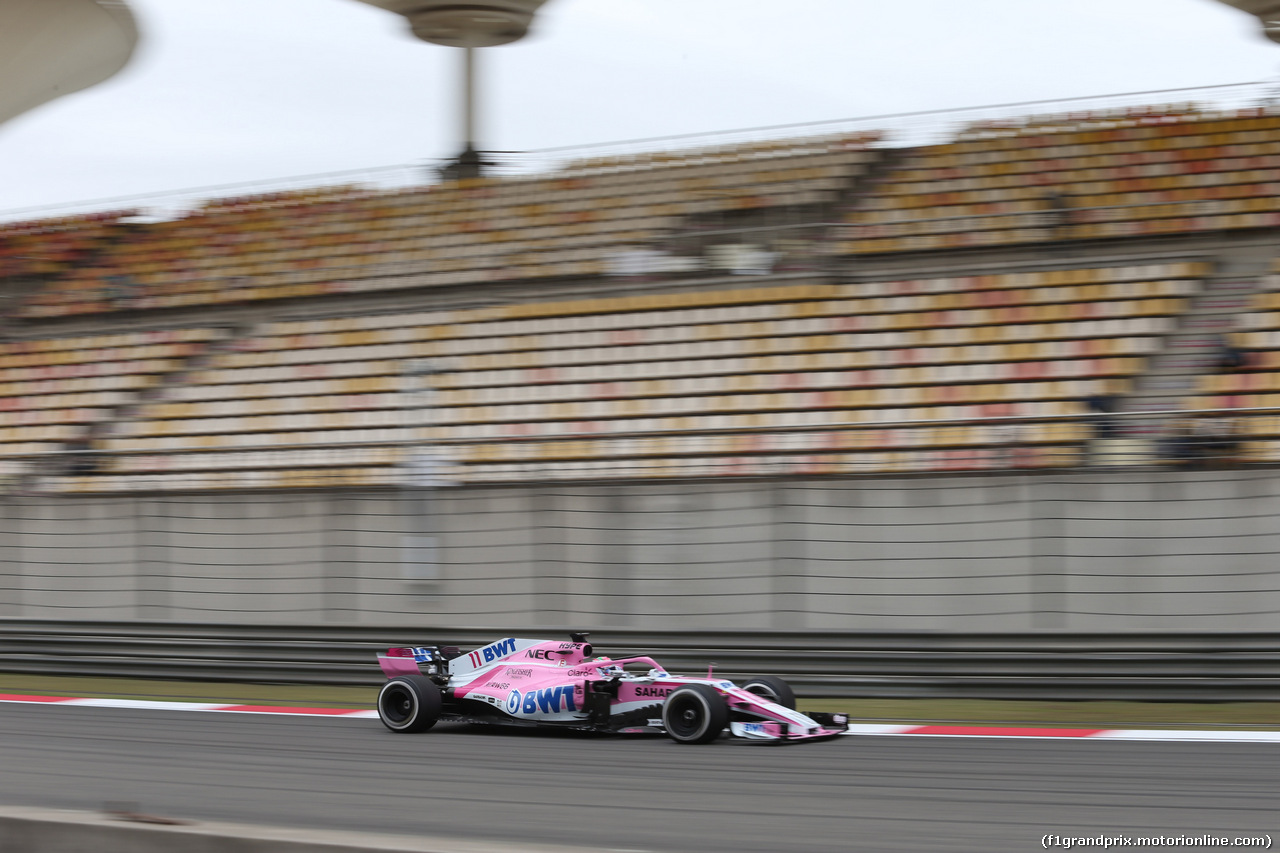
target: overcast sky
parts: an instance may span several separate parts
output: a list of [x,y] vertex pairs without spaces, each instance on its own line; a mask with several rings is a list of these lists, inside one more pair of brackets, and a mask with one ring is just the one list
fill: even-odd
[[[485,148],[518,151],[635,138],[1006,102],[1280,79],[1280,47],[1261,37],[1255,18],[1210,0],[718,0],[549,0],[527,41],[481,52],[484,99],[480,137]],[[131,0],[144,38],[130,66],[109,82],[34,110],[0,127],[0,211],[135,194],[430,161],[456,152],[458,132],[456,97],[459,52],[413,40],[400,17],[351,0]]]

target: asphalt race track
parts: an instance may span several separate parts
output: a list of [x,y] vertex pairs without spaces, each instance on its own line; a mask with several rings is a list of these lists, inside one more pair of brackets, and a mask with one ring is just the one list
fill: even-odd
[[846,737],[831,742],[775,746],[723,741],[707,746],[680,746],[660,737],[615,738],[442,726],[424,735],[391,735],[377,721],[0,704],[0,803],[98,811],[108,801],[150,814],[191,819],[598,846],[603,850],[738,851],[1039,850],[1041,835],[1273,833],[1280,828],[1280,744]]

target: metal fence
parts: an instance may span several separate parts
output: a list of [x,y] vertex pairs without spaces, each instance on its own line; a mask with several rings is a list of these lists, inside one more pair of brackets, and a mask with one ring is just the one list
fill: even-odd
[[[971,459],[1002,460],[1001,468],[943,475],[936,471],[813,474],[791,468],[804,453],[764,453],[756,458],[779,469],[750,476],[666,477],[618,468],[611,479],[530,479],[439,488],[404,487],[92,494],[26,492],[0,497],[0,671],[363,684],[379,679],[372,655],[380,646],[434,641],[481,644],[502,635],[556,636],[568,630],[594,630],[601,651],[652,650],[676,668],[694,672],[713,660],[730,676],[776,671],[812,694],[863,696],[982,696],[1016,698],[1277,699],[1280,693],[1280,468],[1228,456],[1220,445],[1204,445],[1184,459],[1149,431],[1127,426],[1120,437],[1089,438],[1067,467],[1017,467],[1018,455],[987,447]],[[1275,419],[1275,411],[1200,413]],[[1150,424],[1150,413],[1116,420]]]
[[[527,486],[543,482],[584,482],[827,475],[868,476],[1006,471],[1142,469],[1181,470],[1270,467],[1280,463],[1280,407],[1248,406],[1147,411],[1086,411],[1091,405],[1117,409],[1121,398],[1103,393],[1113,378],[1094,376],[1076,380],[1081,399],[1005,402],[995,397],[983,404],[936,407],[959,410],[1044,409],[1042,414],[912,419],[919,408],[875,409],[856,422],[840,409],[753,415],[746,419],[773,421],[767,425],[669,429],[623,430],[606,421],[592,422],[593,431],[579,431],[573,424],[545,423],[539,435],[428,438],[419,407],[406,406],[403,426],[381,430],[401,437],[378,441],[175,446],[171,440],[160,450],[105,450],[82,448],[0,457],[0,499],[46,495],[125,494],[300,488],[317,489],[427,487],[498,483]],[[297,469],[306,476],[272,478],[272,472]],[[990,379],[993,389],[1010,384]],[[1058,377],[1042,384],[1072,382]]]
[[[499,162],[495,173],[510,177],[558,171],[586,158],[629,157],[663,151],[695,152],[701,149],[817,135],[844,135],[874,132],[884,133],[883,146],[900,147],[939,144],[963,135],[968,138],[1032,124],[1048,131],[1107,124],[1113,118],[1161,109],[1177,115],[1195,106],[1207,116],[1270,105],[1275,102],[1275,86],[1268,80],[1214,86],[1105,94],[1065,99],[1038,100],[957,108],[851,117],[822,121],[594,143],[528,151],[515,155],[484,152]],[[0,210],[0,223],[104,211],[137,210],[159,219],[182,216],[213,198],[227,202],[270,203],[269,194],[318,190],[397,191],[437,183],[446,160],[428,160],[420,162],[186,189],[178,191],[87,200],[52,205]]]
[[[1160,700],[1280,700],[1280,634],[1097,635],[975,634],[961,636],[890,633],[768,632],[657,632],[610,628],[591,636],[596,650],[605,654],[651,653],[673,671],[699,675],[709,667],[731,679],[766,673],[785,676],[802,695],[853,697]],[[170,623],[68,623],[0,620],[0,672],[366,686],[372,689],[383,680],[374,656],[389,646],[441,642],[472,648],[512,633],[504,628],[437,631],[421,627],[379,628],[200,626]]]
[[262,624],[432,625],[444,630],[489,625],[517,628],[624,628],[679,631],[754,630],[981,632],[1255,632],[1271,630],[1280,611],[1280,472],[1269,466],[1239,469],[1122,467],[905,475],[688,478],[479,484],[446,489],[369,489],[102,495],[25,495],[0,499],[0,618]]

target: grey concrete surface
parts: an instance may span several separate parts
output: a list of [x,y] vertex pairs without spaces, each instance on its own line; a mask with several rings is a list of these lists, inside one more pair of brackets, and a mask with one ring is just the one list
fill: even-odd
[[269,827],[214,821],[198,821],[169,824],[154,822],[157,816],[0,806],[0,853],[197,853],[597,853],[598,847],[573,847],[424,836],[411,837],[371,832],[301,829],[294,827]]
[[775,747],[723,741],[703,747],[679,746],[663,738],[605,738],[538,732],[447,727],[414,737],[388,733],[374,720],[317,719],[0,704],[0,804],[90,810],[112,801],[144,813],[175,818],[442,838],[593,847],[601,850],[762,853],[860,851],[1026,851],[1040,848],[1041,835],[1274,834],[1279,827],[1280,746],[1257,744],[844,737],[833,742]]
[[[102,498],[56,496],[0,497],[0,617],[34,619],[139,619],[280,624],[427,624],[446,629],[494,623],[509,626],[638,627],[661,630],[726,629],[1150,632],[1271,631],[1280,612],[1280,471],[1060,471],[978,476],[585,485],[549,483],[440,490],[426,504],[406,492],[191,495]],[[439,540],[435,567],[406,566],[407,545],[428,534]]]

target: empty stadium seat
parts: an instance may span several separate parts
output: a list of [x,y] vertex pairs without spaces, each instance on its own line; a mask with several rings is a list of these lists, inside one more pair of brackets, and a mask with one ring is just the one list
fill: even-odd
[[99,312],[212,305],[402,288],[605,274],[619,251],[677,229],[683,218],[715,211],[739,211],[830,202],[877,156],[869,147],[876,133],[826,137],[623,160],[607,164],[583,162],[544,176],[475,179],[410,190],[377,192],[345,187],[214,202],[186,217],[139,228],[28,300],[23,313],[33,319]]
[[892,172],[846,215],[847,229],[832,251],[857,254],[1009,245],[1053,240],[1128,237],[1280,226],[1280,197],[1274,175],[1280,160],[1280,114],[1272,108],[1255,108],[1222,114],[1187,111],[1039,123],[971,130],[957,141],[907,151]]
[[[1082,413],[1082,401],[1137,374],[1207,270],[1203,264],[1182,262],[943,278],[779,286],[501,305],[489,308],[267,323],[210,358],[119,426],[104,447],[122,452],[96,487],[219,488],[264,487],[401,482],[408,447],[428,443],[448,453],[450,478],[474,482],[533,477],[687,476],[964,470],[1075,464],[1088,432],[1081,424],[1054,421]],[[429,412],[416,411],[405,367],[423,358],[438,366]]]
[[156,386],[163,378],[184,366],[188,358],[224,334],[223,330],[208,328],[185,329],[76,337],[29,339],[0,343],[0,465],[7,476],[43,473],[31,464],[53,458],[48,455],[63,449],[68,442],[85,440],[113,424],[118,410],[140,399],[139,394]]

